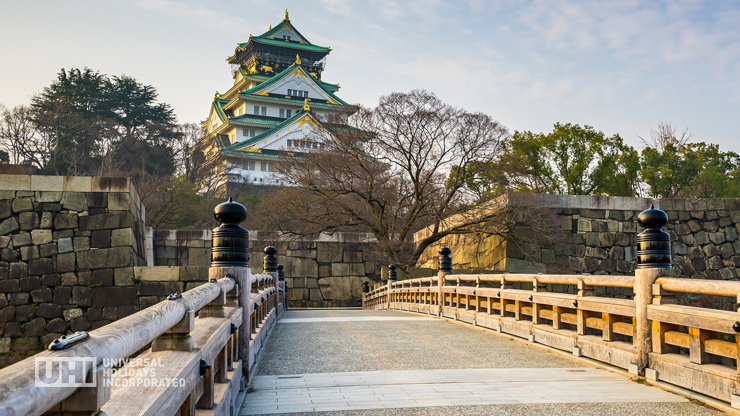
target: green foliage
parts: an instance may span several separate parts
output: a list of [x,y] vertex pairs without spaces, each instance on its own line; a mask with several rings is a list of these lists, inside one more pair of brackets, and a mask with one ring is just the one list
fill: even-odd
[[489,190],[494,193],[507,189],[519,191],[581,195],[589,194],[631,196],[635,195],[638,186],[639,158],[638,153],[631,147],[625,144],[618,134],[609,137],[589,126],[556,123],[552,132],[548,134],[517,131],[508,145],[507,150],[498,160],[486,166],[477,166],[490,181]]
[[641,174],[644,181],[649,187],[650,196],[667,198],[684,197],[718,198],[725,197],[740,197],[740,159],[735,152],[722,152],[717,145],[700,142],[684,144],[676,143],[667,143],[663,149],[648,147],[642,151]]
[[126,170],[138,169],[161,174],[171,174],[174,170],[174,158],[170,143],[177,136],[174,112],[168,104],[156,103],[157,95],[155,87],[143,85],[129,76],[109,77],[87,68],[83,70],[74,68],[67,71],[62,69],[54,82],[33,98],[31,104],[34,122],[37,128],[49,142],[47,162],[43,168],[47,173],[62,174],[83,174],[95,171]]

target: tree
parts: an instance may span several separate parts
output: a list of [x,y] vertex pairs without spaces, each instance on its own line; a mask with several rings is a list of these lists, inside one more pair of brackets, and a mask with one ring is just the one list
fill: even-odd
[[[372,233],[381,245],[390,261],[401,264],[415,264],[422,252],[432,244],[447,235],[466,232],[470,227],[484,223],[493,214],[475,207],[475,196],[467,186],[475,172],[468,168],[474,164],[491,162],[499,155],[509,137],[506,128],[485,114],[467,112],[444,103],[431,93],[417,90],[409,93],[395,93],[381,98],[378,107],[364,108],[350,118],[349,125],[344,125],[338,120],[330,120],[321,127],[325,151],[305,153],[302,157],[289,159],[277,168],[293,186],[270,197],[264,206],[269,206],[273,228],[298,235],[305,235],[351,229]],[[431,224],[429,231],[412,249],[414,232]],[[452,214],[459,214],[454,224],[446,221]]]
[[32,118],[30,108],[26,106],[17,106],[10,110],[0,105],[0,145],[7,150],[8,158],[8,162],[14,164],[31,164],[35,165],[39,168],[43,168],[46,162],[46,158],[48,154],[49,144],[44,136],[37,130]]
[[590,126],[556,123],[552,132],[547,135],[528,131],[516,132],[499,159],[488,165],[478,166],[485,186],[494,192],[506,189],[529,192],[580,195],[594,194],[605,195],[634,196],[638,190],[639,170],[639,156],[633,148],[623,143],[618,133],[610,137]]
[[54,82],[32,98],[31,113],[35,127],[49,145],[42,169],[57,174],[93,174],[102,175],[109,171],[142,169],[151,172],[174,173],[174,164],[171,143],[177,136],[174,113],[168,104],[156,103],[157,95],[153,87],[144,85],[129,76],[109,77],[87,68],[83,70],[73,68],[68,71],[62,69]]
[[649,188],[650,196],[666,198],[693,197],[716,198],[737,196],[738,189],[740,162],[739,156],[733,152],[722,152],[717,145],[701,143],[683,143],[676,141],[666,141],[663,148],[646,147],[642,152],[641,175],[643,180]]

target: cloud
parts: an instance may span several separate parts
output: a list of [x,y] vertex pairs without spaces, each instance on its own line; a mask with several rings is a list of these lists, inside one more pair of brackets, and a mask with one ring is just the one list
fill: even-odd
[[254,28],[263,25],[262,23],[257,24],[247,21],[240,17],[236,16],[232,13],[225,13],[201,6],[193,6],[181,1],[171,0],[137,0],[133,6],[143,9],[160,12],[178,18],[185,18],[207,28],[228,34],[238,33],[246,28]]

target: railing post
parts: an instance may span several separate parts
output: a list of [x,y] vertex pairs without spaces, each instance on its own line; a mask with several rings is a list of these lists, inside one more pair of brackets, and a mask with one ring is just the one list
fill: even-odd
[[369,281],[365,280],[362,285],[362,308],[365,309],[366,305],[366,297],[368,296],[369,290]]
[[[236,342],[238,349],[235,360],[241,359],[244,370],[242,374],[246,381],[249,372],[250,314],[251,271],[248,266],[249,255],[248,251],[249,237],[249,232],[239,225],[247,218],[247,211],[245,207],[229,198],[227,202],[217,205],[214,210],[214,218],[222,224],[212,231],[211,265],[209,271],[209,279],[220,279],[226,276],[235,280],[235,286],[233,290],[224,294],[223,306],[235,307],[240,306],[242,310],[242,324],[237,330]],[[201,406],[208,404],[200,402]]]
[[650,322],[647,317],[648,307],[653,301],[653,284],[658,277],[665,276],[672,276],[670,249],[670,235],[660,229],[668,223],[667,214],[663,211],[652,207],[639,214],[637,220],[638,224],[647,230],[639,234],[636,239],[638,249],[634,288],[635,298],[635,329],[634,344],[637,350],[637,358],[635,363],[630,365],[630,372],[637,375],[645,375],[645,369],[649,366],[649,355],[652,350],[652,332]]
[[396,265],[392,263],[389,267],[389,277],[387,285],[388,289],[387,304],[387,309],[390,309],[393,296],[391,292],[393,283],[397,282],[397,278]]
[[278,305],[278,298],[277,294],[279,290],[279,277],[277,272],[278,260],[276,256],[277,252],[276,248],[272,246],[269,246],[264,249],[265,256],[264,259],[264,273],[269,274],[273,277],[273,285],[276,289],[275,298],[271,306],[277,309]]
[[446,276],[452,273],[452,260],[450,256],[451,252],[450,248],[444,246],[439,249],[438,290],[438,304],[439,302],[438,316],[443,316],[445,297],[442,289],[443,287]]
[[284,273],[284,267],[281,263],[277,265],[278,281],[278,289],[279,287],[278,295],[279,299],[278,300],[278,307],[283,310],[287,310],[286,305],[286,296],[287,290],[285,282]]

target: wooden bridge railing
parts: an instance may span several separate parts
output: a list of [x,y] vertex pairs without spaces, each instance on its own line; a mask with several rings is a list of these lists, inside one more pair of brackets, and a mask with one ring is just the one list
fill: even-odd
[[[80,341],[66,348],[46,351],[0,370],[0,416],[96,414],[150,416],[171,415],[198,415],[237,415],[239,410],[238,394],[245,391],[245,381],[267,336],[279,313],[285,310],[285,282],[281,281],[282,267],[278,271],[275,247],[266,248],[265,273],[253,275],[246,263],[246,241],[234,245],[234,238],[228,242],[245,261],[209,268],[209,282],[185,292],[172,294],[164,301],[83,335]],[[68,335],[68,339],[55,341],[59,346],[76,337]],[[212,257],[225,256],[222,250]]]
[[[516,274],[456,274],[440,271],[436,277],[393,281],[364,295],[363,304],[366,309],[399,310],[434,315],[488,328],[622,368],[652,380],[661,380],[740,406],[740,389],[737,360],[740,343],[740,317],[737,312],[677,304],[675,294],[680,293],[725,296],[740,300],[740,282],[680,279],[668,277],[672,272],[665,268],[636,269],[635,276]],[[622,288],[623,297],[598,296],[597,287]],[[554,290],[575,287],[576,294]],[[527,289],[513,289],[514,282]]]

